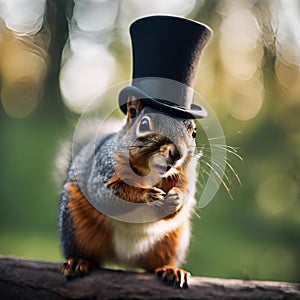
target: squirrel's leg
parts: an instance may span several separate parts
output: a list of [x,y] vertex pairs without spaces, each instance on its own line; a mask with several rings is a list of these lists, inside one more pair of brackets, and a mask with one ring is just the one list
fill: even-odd
[[[182,178],[180,181],[176,175],[173,175],[164,179],[156,186],[162,189],[168,194],[166,198],[168,201],[172,201],[178,204],[178,209],[171,214],[165,217],[165,221],[166,220],[174,218],[180,211],[182,207],[184,197],[187,197],[187,192],[185,189],[185,185]],[[161,279],[168,284],[176,287],[177,288],[188,288],[188,278],[190,277],[190,273],[173,265],[169,265],[167,259],[165,265],[155,268],[154,271],[157,275]],[[166,247],[169,243],[173,244],[173,249],[178,249],[179,244],[181,244],[183,248],[187,248],[189,242],[182,242],[183,238],[182,227],[179,227],[170,235],[165,238]],[[160,244],[162,248],[164,246]]]
[[166,234],[161,240],[157,242],[151,250],[143,257],[144,267],[148,271],[156,273],[158,277],[162,279],[166,284],[171,285],[177,288],[188,288],[188,280],[190,273],[184,270],[177,267],[183,260],[189,243],[189,224],[182,224],[174,230]]
[[61,200],[60,207],[61,205],[59,220],[60,236],[66,260],[62,266],[62,274],[68,278],[79,276],[90,273],[90,271],[98,266],[105,261],[110,259],[113,255],[111,225],[110,220],[92,206],[82,193],[76,183],[71,182],[65,185],[65,189]]
[[65,190],[64,189],[60,202],[59,219],[58,217],[59,225],[59,230],[61,242],[63,250],[66,260],[62,265],[61,271],[64,276],[69,279],[77,276],[81,276],[89,273],[95,267],[95,263],[85,258],[79,256],[78,248],[76,242],[76,229],[74,229],[74,211],[70,210],[70,201],[74,201],[78,200],[79,193],[76,195],[70,188],[71,182]]

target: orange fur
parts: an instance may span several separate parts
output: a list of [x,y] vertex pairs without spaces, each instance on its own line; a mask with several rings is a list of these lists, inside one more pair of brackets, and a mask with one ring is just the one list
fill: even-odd
[[159,199],[162,194],[161,190],[158,189],[154,187],[142,187],[137,184],[134,185],[136,186],[132,186],[126,183],[116,174],[108,181],[107,187],[113,190],[114,194],[126,201],[138,203],[148,203],[156,199]]
[[[79,250],[80,256],[85,257],[98,264],[106,262],[113,262],[118,261],[114,253],[114,247],[112,241],[113,228],[109,218],[108,218],[93,207],[84,196],[77,185],[73,184],[69,186],[70,199],[68,205],[72,219],[75,233],[76,244]],[[181,228],[180,226],[167,234],[159,241],[147,252],[140,257],[135,259],[137,266],[143,268],[148,271],[153,271],[158,267],[165,265],[176,265],[177,261],[177,256],[178,246],[181,236]]]
[[145,270],[153,272],[156,268],[165,265],[177,265],[177,254],[179,242],[181,235],[182,229],[180,225],[179,227],[163,237],[161,240],[156,243],[152,249],[149,249],[148,253],[142,256],[139,263]]
[[109,218],[104,215],[94,208],[84,196],[77,185],[71,184],[69,187],[70,199],[68,203],[68,207],[72,218],[76,242],[80,255],[80,256],[88,258],[95,262],[100,264],[105,261],[110,261],[114,259],[114,254],[112,242],[112,226]]

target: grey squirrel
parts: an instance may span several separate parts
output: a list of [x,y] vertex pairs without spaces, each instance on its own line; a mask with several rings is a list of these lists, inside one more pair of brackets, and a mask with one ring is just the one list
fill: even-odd
[[[70,165],[64,185],[59,208],[59,232],[64,254],[67,259],[63,266],[62,271],[65,276],[70,277],[89,272],[92,267],[107,263],[114,263],[137,268],[142,268],[148,271],[156,272],[171,282],[175,279],[176,285],[181,287],[186,286],[188,273],[177,268],[184,260],[189,243],[190,235],[190,218],[193,212],[195,201],[192,195],[195,187],[196,175],[195,169],[198,157],[195,153],[195,144],[196,128],[193,120],[174,118],[148,107],[142,107],[140,100],[128,101],[128,111],[127,122],[120,131],[109,135],[98,136],[96,143],[87,143],[78,153]],[[114,195],[127,201],[145,203],[149,205],[165,203],[166,208],[173,212],[161,219],[145,223],[132,223],[119,221],[105,215],[92,206],[84,195],[88,193],[98,194],[101,198],[111,197],[107,190],[112,190]],[[130,162],[133,169],[141,178],[140,182],[130,185],[123,181],[126,176],[127,171],[126,157],[122,162],[122,150],[131,144]],[[74,168],[82,168],[81,181],[79,185]],[[164,131],[164,135],[153,134],[156,130]],[[115,163],[120,166],[119,173],[115,172]],[[93,148],[97,150],[88,152],[87,148]],[[81,189],[82,185],[87,192],[83,193]],[[101,170],[97,169],[96,164],[100,166]],[[91,153],[92,158],[85,155]],[[98,178],[96,188],[94,182]],[[143,178],[147,178],[147,182],[143,182]],[[74,162],[80,166],[74,167]]]
[[[88,138],[77,147],[72,159],[69,158],[59,206],[58,226],[62,247],[66,259],[62,267],[62,272],[67,278],[88,273],[94,268],[109,263],[143,269],[150,272],[155,272],[167,282],[181,288],[188,286],[188,272],[179,268],[185,258],[190,239],[191,227],[190,222],[196,202],[194,196],[197,177],[196,168],[199,156],[195,151],[196,126],[194,119],[205,117],[205,110],[191,103],[193,99],[188,96],[188,90],[184,87],[180,92],[171,94],[173,102],[157,99],[158,85],[149,80],[133,81],[133,87],[125,88],[119,100],[121,109],[126,115],[126,123],[117,132],[108,134],[100,132],[96,138]],[[181,45],[182,50],[169,57],[177,63],[180,59],[189,59],[180,67],[188,69],[183,83],[190,86],[196,69],[191,67],[191,60],[188,55],[183,58],[184,47],[188,48],[185,53],[191,53],[193,60],[197,63],[199,55],[211,32],[205,25],[181,18],[166,16],[139,19],[131,27],[131,35],[139,37],[139,43],[144,36],[148,43],[152,38],[160,52],[149,62],[144,62],[141,68],[145,73],[156,66],[159,72],[173,80],[178,79],[161,72],[162,62],[158,55],[165,57],[166,68],[170,69],[171,62],[163,52],[169,53],[168,46],[173,47],[167,39],[174,39],[174,34],[169,34],[178,26],[183,34],[186,26],[188,33],[176,36],[176,41],[180,42],[180,36],[183,40]],[[141,205],[145,208],[139,213],[141,220],[121,219],[122,212],[126,215],[127,211],[117,212],[119,202]],[[152,207],[161,214],[142,223],[143,212]],[[138,52],[143,51],[144,58],[153,54],[153,49],[139,50],[135,42],[134,59],[138,61]],[[139,72],[138,65],[142,64],[134,60],[134,79]],[[176,70],[172,69],[170,74],[184,73],[184,70]],[[111,208],[110,212],[105,214],[105,207]],[[162,29],[158,32],[153,30],[153,26]],[[165,50],[161,42],[163,40],[167,46]],[[168,87],[167,91],[175,91]],[[139,35],[140,29],[144,35]],[[166,94],[165,88],[161,93]],[[152,91],[156,97],[151,96]]]

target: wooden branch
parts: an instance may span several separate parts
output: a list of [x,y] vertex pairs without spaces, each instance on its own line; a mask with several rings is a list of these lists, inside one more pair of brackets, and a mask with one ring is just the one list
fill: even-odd
[[275,299],[300,299],[300,284],[294,284],[282,282],[254,281],[247,281],[211,278],[195,277],[191,277],[189,289],[180,290],[165,285],[156,278],[154,274],[139,273],[102,269],[93,271],[90,275],[68,281],[60,273],[60,264],[49,262],[24,260],[19,258],[0,256],[0,299],[26,299],[31,300],[40,299],[44,300],[59,299],[170,299]]

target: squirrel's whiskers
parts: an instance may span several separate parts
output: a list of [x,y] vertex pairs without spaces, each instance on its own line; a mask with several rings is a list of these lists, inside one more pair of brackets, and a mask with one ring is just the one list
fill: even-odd
[[[233,198],[230,191],[230,186],[234,178],[240,185],[241,183],[238,173],[232,164],[230,160],[229,156],[242,160],[237,148],[228,145],[211,143],[209,144],[203,144],[200,146],[196,146],[196,152],[202,153],[201,154],[200,162],[201,166],[199,170],[199,174],[197,184],[203,188],[209,176],[211,171],[215,174],[216,178],[218,178],[228,194],[232,198]],[[218,154],[217,150],[215,156],[214,161],[211,156],[212,149],[222,150],[222,154]],[[225,165],[225,172],[223,172],[222,165]],[[227,155],[223,155],[223,151],[225,151]],[[216,181],[215,184],[219,184]]]

